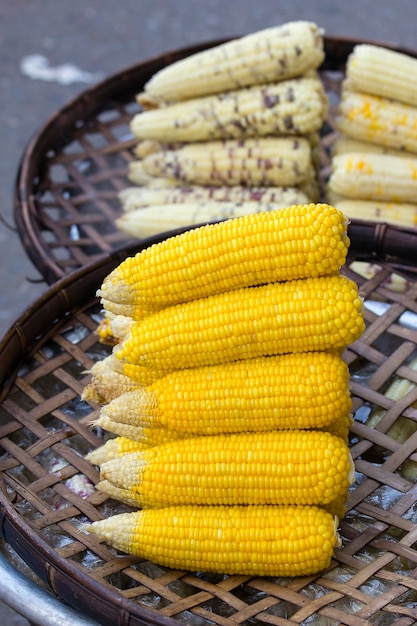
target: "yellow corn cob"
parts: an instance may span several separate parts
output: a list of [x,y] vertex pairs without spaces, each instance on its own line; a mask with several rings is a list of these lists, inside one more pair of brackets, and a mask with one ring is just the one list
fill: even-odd
[[96,535],[110,545],[124,552],[142,557],[163,566],[183,570],[259,576],[299,576],[317,573],[330,565],[334,549],[342,544],[337,533],[337,522],[330,513],[316,507],[297,507],[263,506],[251,507],[179,506],[120,514],[85,526],[85,530]]
[[146,111],[136,114],[131,121],[130,127],[134,136],[139,139],[153,139],[167,142],[194,142],[218,139],[238,139],[246,137],[258,137],[270,135],[304,135],[319,130],[326,118],[328,105],[325,90],[318,76],[303,76],[273,84],[265,84],[194,99],[164,107]]
[[323,37],[316,24],[305,21],[295,21],[261,30],[203,51],[176,62],[160,70],[146,83],[143,94],[138,97],[139,102],[152,103],[185,100],[193,97],[245,87],[252,85],[274,82],[300,75],[311,69],[317,68],[324,60]]
[[124,361],[168,371],[268,355],[317,350],[342,349],[357,339],[364,330],[362,303],[355,283],[343,276],[331,276],[270,284],[259,287],[245,288],[167,308],[147,317],[133,325],[127,338],[114,349],[116,357]]
[[348,198],[334,202],[335,206],[343,212],[349,219],[357,219],[368,220],[378,222],[385,222],[402,226],[413,227],[417,226],[417,204],[393,202],[380,202],[376,200],[371,200],[351,199]]
[[129,316],[121,315],[114,315],[108,312],[107,313],[106,317],[99,323],[96,331],[102,343],[114,345],[120,341],[127,333],[134,320]]
[[171,185],[164,188],[140,187],[129,187],[119,192],[119,199],[125,212],[133,211],[147,206],[179,204],[183,203],[208,201],[219,202],[233,202],[237,203],[248,202],[256,202],[273,203],[283,207],[298,204],[305,204],[309,202],[305,193],[296,187],[265,187],[261,188],[237,186],[231,187],[175,186]]
[[157,444],[182,439],[186,436],[178,431],[173,431],[162,428],[150,428],[134,425],[121,421],[115,421],[104,409],[107,407],[103,406],[99,416],[96,420],[91,423],[92,426],[101,428],[110,433],[127,439],[135,441],[147,447],[155,446]]
[[135,389],[141,386],[149,384],[165,373],[156,371],[136,365],[128,364],[124,364],[112,354],[96,362],[90,370],[91,378],[90,382],[86,384],[83,390],[82,397],[85,401],[94,402],[100,404],[106,404],[121,394]]
[[345,261],[349,244],[346,217],[330,205],[318,204],[293,206],[274,212],[266,212],[234,219],[192,230],[148,248],[133,257],[129,257],[105,278],[98,294],[108,307],[110,301],[124,305],[139,306],[140,314],[147,305],[150,310],[245,286],[338,272]]
[[348,447],[341,439],[326,432],[289,430],[277,431],[204,436],[182,439],[157,445],[102,464],[99,476],[117,487],[131,491],[132,497],[137,499],[137,507],[146,508],[185,504],[327,504],[344,494],[353,480],[353,463]]
[[405,54],[376,45],[366,44],[361,44],[355,46],[347,61],[346,74],[356,90],[365,92],[401,101],[417,107],[417,87],[413,78],[417,73],[417,59]]
[[145,176],[168,177],[187,184],[222,186],[244,185],[249,186],[296,186],[315,177],[315,171],[312,158],[312,151],[309,141],[304,137],[282,137],[249,138],[244,140],[222,140],[185,144],[176,149],[164,149],[142,158],[141,163]]
[[193,435],[295,428],[296,429],[323,428],[347,418],[351,409],[348,367],[338,353],[313,352],[301,354],[292,354],[239,361],[222,365],[198,368],[173,372],[145,388],[123,394],[102,409],[113,420],[144,427],[163,428]]
[[109,439],[102,445],[88,453],[85,458],[92,464],[99,466],[105,462],[114,459],[119,458],[126,454],[137,451],[140,451],[144,449],[145,445],[144,443],[133,440],[126,437],[118,437]]
[[328,184],[328,188],[330,192],[351,198],[358,199],[402,203],[414,203],[417,196],[417,158],[375,154],[362,154],[353,153],[334,157],[332,161],[332,169]]
[[189,226],[198,226],[267,211],[276,211],[287,207],[287,204],[268,204],[264,202],[249,202],[237,203],[208,201],[196,203],[167,204],[150,206],[126,213],[115,220],[115,224],[120,231],[131,237],[138,238],[150,237],[162,232],[171,231]]
[[416,131],[417,121],[417,108],[394,100],[353,91],[347,87],[343,88],[337,116],[335,122],[338,131],[354,138],[392,148],[405,150],[413,153],[417,153],[417,135]]

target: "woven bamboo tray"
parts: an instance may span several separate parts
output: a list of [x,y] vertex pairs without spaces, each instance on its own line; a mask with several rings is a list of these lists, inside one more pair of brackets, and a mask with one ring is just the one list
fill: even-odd
[[[221,42],[213,41],[164,54],[116,74],[94,87],[84,92],[51,117],[30,140],[23,154],[16,180],[14,202],[16,226],[26,252],[48,284],[77,269],[131,243],[126,236],[116,229],[114,221],[122,212],[117,193],[130,184],[126,177],[127,163],[133,159],[132,149],[136,142],[128,129],[131,116],[140,110],[134,98],[154,72],[171,62]],[[329,151],[335,139],[334,114],[337,105],[347,57],[358,40],[325,37],[326,59],[320,72],[330,103],[329,116],[322,132],[320,177],[323,185],[329,174]],[[356,239],[363,235],[363,250],[369,252],[377,252],[409,263],[417,262],[417,229],[403,230],[388,225],[382,229],[374,224],[362,224],[356,235]],[[417,57],[414,51],[397,47],[401,51]]]
[[[131,251],[127,249],[123,253],[115,253],[61,279],[12,326],[0,344],[0,473],[0,527],[5,539],[58,598],[105,626],[150,624],[231,625],[269,624],[366,626],[371,624],[409,626],[417,622],[417,478],[403,475],[406,462],[417,462],[417,430],[402,446],[385,433],[399,415],[417,421],[417,387],[396,404],[383,394],[394,377],[401,376],[417,384],[417,372],[407,365],[417,354],[417,282],[408,276],[404,291],[393,290],[393,269],[374,258],[372,279],[364,279],[350,259],[344,271],[360,285],[360,292],[367,303],[382,301],[387,309],[381,316],[365,308],[367,328],[363,336],[344,353],[352,373],[352,390],[356,420],[351,433],[350,447],[356,464],[356,481],[351,491],[347,515],[340,525],[343,547],[337,550],[329,569],[316,576],[285,579],[216,576],[165,569],[135,557],[121,554],[79,530],[82,523],[128,509],[93,489],[99,472],[82,457],[103,442],[102,434],[89,426],[100,408],[79,399],[93,362],[104,357],[109,348],[99,343],[94,332],[101,315],[95,292],[104,277]],[[366,415],[377,405],[387,410],[377,429],[366,426]],[[354,239],[351,260],[356,260]]]

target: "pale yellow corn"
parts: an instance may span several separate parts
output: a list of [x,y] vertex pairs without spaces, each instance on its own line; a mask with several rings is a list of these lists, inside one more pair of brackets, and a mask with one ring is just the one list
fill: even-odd
[[346,413],[343,415],[333,422],[332,422],[321,429],[334,435],[340,438],[347,444],[349,440],[349,435],[351,427],[354,422],[352,414]]
[[262,356],[295,352],[336,349],[342,349],[360,337],[364,329],[362,302],[355,283],[344,276],[331,276],[290,281],[240,289],[170,307],[148,316],[133,325],[127,338],[114,349],[117,359],[156,369],[174,370]]
[[[403,276],[394,272],[390,272],[389,274],[381,283],[385,288],[398,293],[405,293],[411,286],[411,281]],[[349,268],[360,276],[370,280],[379,272],[383,269],[380,264],[367,261],[355,261],[349,265]]]
[[167,204],[150,206],[126,213],[115,220],[115,224],[120,231],[134,238],[150,237],[166,231],[173,231],[190,226],[194,227],[267,211],[276,211],[289,206],[285,203],[281,204],[275,203],[271,204],[263,202],[244,202],[240,203],[232,202],[205,201],[196,203],[186,202],[179,204]]
[[349,244],[346,219],[343,213],[328,205],[322,204],[297,205],[273,212],[264,212],[190,230],[173,238],[169,238],[125,260],[105,278],[98,294],[107,309],[110,301],[128,307],[133,305],[138,307],[137,315],[130,307],[129,314],[137,318],[143,316],[143,311],[148,306],[150,311],[171,305],[246,286],[336,273],[345,262]]
[[378,222],[384,222],[400,226],[411,227],[416,227],[417,223],[417,204],[393,202],[380,202],[376,200],[366,200],[350,199],[346,199],[334,202],[335,206],[341,210],[350,219],[368,220]]
[[417,157],[400,157],[388,155],[351,153],[334,157],[332,161],[332,168],[328,184],[329,192],[356,199],[403,203],[414,203],[417,196]]
[[341,439],[326,432],[288,430],[193,437],[160,444],[104,463],[100,469],[100,477],[118,487],[130,490],[141,508],[159,507],[180,504],[328,504],[344,493],[353,480],[354,470],[349,448]]
[[351,409],[349,369],[338,353],[312,352],[242,360],[226,364],[173,372],[144,388],[123,394],[102,409],[112,420],[155,429],[163,428],[193,435],[295,428],[300,429],[336,427],[339,421],[346,422]]
[[354,138],[382,145],[390,148],[401,149],[413,153],[417,153],[417,108],[403,103],[379,96],[375,96],[359,92],[355,92],[348,88],[343,88],[337,116],[335,122],[338,131]]
[[305,137],[280,137],[249,138],[244,140],[219,140],[186,144],[176,149],[162,149],[143,158],[141,164],[144,174],[150,177],[169,177],[186,184],[222,186],[244,185],[249,186],[296,186],[315,177],[311,145]]
[[203,95],[222,92],[258,84],[270,83],[300,75],[319,66],[324,59],[323,38],[317,24],[305,21],[295,21],[261,30],[197,53],[167,66],[159,71],[145,84],[143,97],[139,97],[139,101],[152,102],[164,102],[183,100]]
[[99,466],[105,462],[114,459],[119,458],[126,454],[136,451],[140,451],[144,448],[145,444],[128,438],[119,436],[108,440],[105,443],[88,453],[85,458],[92,464]]
[[348,58],[346,68],[346,74],[356,90],[365,92],[401,101],[417,107],[417,86],[414,79],[417,74],[417,60],[409,55],[377,45],[367,44],[357,44]]
[[161,428],[157,429],[133,425],[122,421],[116,421],[104,410],[107,406],[103,406],[98,418],[91,423],[91,426],[102,429],[114,435],[135,441],[146,447],[151,447],[157,444],[182,439],[185,437],[182,433]]
[[136,555],[165,567],[181,570],[257,576],[303,576],[317,573],[329,566],[335,548],[342,544],[337,532],[337,522],[330,513],[316,507],[249,506],[243,507],[200,506],[196,507],[179,506],[120,514],[85,526],[85,530],[96,535],[111,546],[126,553]]
[[114,345],[120,341],[127,334],[130,327],[134,320],[130,316],[120,315],[115,315],[106,311],[106,315],[98,325],[96,331],[102,343]]
[[195,142],[219,139],[235,139],[273,135],[305,135],[319,130],[327,116],[328,103],[323,84],[316,75],[309,77],[304,76],[273,84],[266,84],[188,100],[183,102],[138,113],[133,118],[130,125],[133,134],[138,140],[153,139],[168,142]]
[[386,154],[394,156],[408,156],[407,152],[403,150],[387,147],[379,144],[352,138],[341,134],[332,145],[331,153],[332,157],[343,154],[354,153],[373,153]]
[[[186,187],[170,185],[164,188],[156,188],[147,186],[139,187],[129,187],[119,192],[119,198],[123,211],[128,212],[154,205],[166,205],[212,201],[217,202],[232,202],[236,203],[255,202],[263,202],[267,204],[276,204],[283,207],[298,204],[308,204],[308,197],[302,190],[296,187],[252,187],[236,186],[220,187],[190,186]],[[177,211],[179,207],[175,207],[173,211]]]

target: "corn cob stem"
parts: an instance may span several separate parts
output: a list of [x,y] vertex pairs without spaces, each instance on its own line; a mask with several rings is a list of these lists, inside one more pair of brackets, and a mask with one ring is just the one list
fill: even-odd
[[290,78],[304,73],[319,66],[324,58],[323,41],[321,33],[316,24],[305,21],[296,21],[261,30],[190,56],[166,67],[156,73],[145,85],[144,93],[137,98],[145,104],[183,100],[197,96],[231,90],[257,84],[262,84]]
[[319,350],[342,349],[357,339],[364,330],[362,304],[357,287],[351,280],[341,276],[332,276],[269,284],[258,287],[240,289],[170,307],[147,317],[133,325],[127,338],[115,348],[115,356],[124,361],[156,369],[174,370],[268,355]]
[[193,507],[180,506],[122,514],[89,524],[84,528],[119,550],[145,558],[163,566],[194,571],[261,576],[297,576],[317,573],[327,567],[330,563],[334,548],[340,546],[340,539],[336,531],[337,521],[327,512],[315,507],[209,507],[205,506]]
[[238,139],[246,137],[258,137],[270,135],[304,135],[319,130],[327,114],[327,97],[320,79],[316,75],[307,77],[303,76],[273,84],[265,84],[194,99],[164,107],[142,112],[134,116],[130,125],[132,133],[140,140],[153,139],[168,142],[195,142],[219,139]]
[[148,306],[150,311],[170,305],[241,287],[337,272],[345,261],[349,244],[346,219],[343,213],[328,205],[319,204],[293,206],[282,210],[251,215],[192,230],[148,248],[133,257],[129,257],[107,276],[98,293],[107,306],[110,301],[124,305],[134,305],[142,309]]
[[301,354],[292,354],[239,361],[223,365],[211,366],[173,372],[147,387],[124,394],[103,408],[102,412],[115,421],[150,428],[175,430],[192,435],[296,428],[305,429],[326,427],[349,415],[351,408],[349,369],[338,353],[312,352]]

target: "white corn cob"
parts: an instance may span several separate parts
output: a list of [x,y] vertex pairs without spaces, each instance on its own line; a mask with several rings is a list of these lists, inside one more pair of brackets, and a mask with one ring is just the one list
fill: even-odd
[[154,139],[166,142],[191,142],[273,135],[303,135],[317,131],[321,128],[327,114],[327,97],[320,79],[316,76],[299,77],[278,83],[251,87],[194,99],[139,113],[133,117],[130,127],[133,134],[139,139]]
[[279,203],[249,202],[238,203],[220,202],[209,202],[156,205],[138,209],[124,214],[115,220],[116,225],[118,229],[131,237],[140,238],[152,236],[165,231],[169,231],[189,226],[197,226],[257,213],[279,210],[288,206],[287,202]]
[[334,157],[332,161],[332,169],[328,184],[330,192],[351,198],[402,203],[414,203],[417,196],[417,158],[375,154],[360,154],[353,153]]
[[335,123],[338,131],[354,138],[392,148],[404,150],[415,153],[417,152],[417,108],[410,105],[386,98],[354,91],[350,88],[344,86]]
[[164,150],[149,155],[141,160],[143,170],[148,176],[167,177],[190,184],[222,186],[246,185],[251,186],[296,186],[315,177],[311,147],[308,139],[301,137],[269,137],[256,139],[217,141],[187,144],[176,150]]
[[391,148],[366,141],[364,141],[343,135],[339,135],[333,145],[331,151],[332,157],[343,154],[352,153],[372,153],[387,154],[393,156],[408,156],[408,153],[403,150]]
[[355,46],[347,61],[346,74],[356,90],[386,97],[417,106],[417,85],[415,79],[417,72],[417,60],[409,55],[380,46],[368,44],[361,44]]
[[375,200],[360,200],[347,198],[336,200],[333,204],[345,214],[349,219],[360,219],[378,222],[384,222],[400,226],[411,227],[416,227],[417,223],[417,204],[411,204],[391,202],[382,202]]
[[129,187],[119,192],[119,199],[123,209],[126,213],[147,206],[207,201],[220,202],[257,202],[274,203],[285,206],[308,203],[309,199],[305,193],[296,187],[245,187],[241,186],[225,187],[191,186],[170,186],[158,189],[146,186],[140,187]]
[[140,102],[150,103],[184,100],[198,96],[232,90],[253,85],[273,82],[297,76],[318,67],[324,59],[323,39],[321,31],[315,23],[304,21],[295,21],[261,30],[203,51],[176,62],[160,70],[146,83],[143,95],[138,97]]

